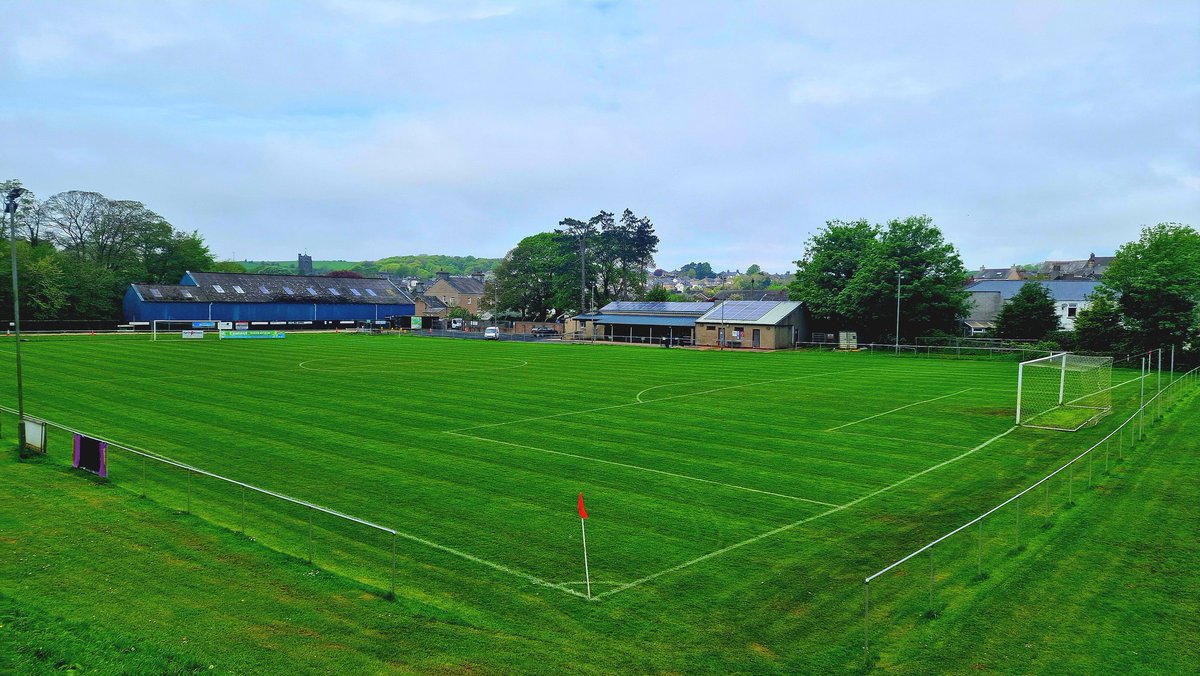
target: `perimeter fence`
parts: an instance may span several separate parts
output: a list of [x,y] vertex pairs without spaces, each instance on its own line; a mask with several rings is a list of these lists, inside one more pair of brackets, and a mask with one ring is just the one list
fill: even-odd
[[[75,433],[107,443],[107,481],[118,487],[165,506],[237,532],[268,547],[354,579],[380,590],[389,598],[395,595],[398,538],[413,540],[413,537],[373,522],[224,476],[92,433],[26,413],[26,419],[46,426],[45,448],[54,455],[70,451]],[[8,419],[15,423],[16,410],[0,405],[0,410],[14,416]]]
[[[1185,397],[1195,393],[1200,382],[1200,366],[1181,374],[1159,373],[1166,380],[1130,414],[1100,440],[1047,475],[983,513],[864,578],[863,623],[864,653],[868,670],[874,662],[871,642],[886,636],[901,636],[925,623],[932,622],[952,603],[979,592],[990,571],[1001,568],[1053,526],[1053,521],[1085,495],[1106,488],[1102,480],[1139,447],[1149,427]],[[1156,377],[1148,370],[1141,378],[1143,386],[1153,386]]]

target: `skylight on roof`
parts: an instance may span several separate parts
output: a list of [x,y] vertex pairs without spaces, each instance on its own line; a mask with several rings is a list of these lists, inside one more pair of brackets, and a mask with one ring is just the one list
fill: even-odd
[[294,294],[294,290],[290,287],[286,286],[282,287],[285,293],[289,295],[293,295]]
[[245,292],[243,288],[237,285],[234,285],[233,288],[236,292],[240,294],[244,294]]
[[218,293],[225,293],[225,292],[221,285],[213,285],[213,289]]
[[354,288],[350,288],[351,293],[355,296],[360,296],[362,295],[358,289]]
[[157,298],[161,298],[162,294],[160,290],[156,288],[152,288],[151,287],[150,292],[153,296]]
[[377,295],[375,291],[371,289],[366,289],[367,294],[373,297],[376,297]]
[[313,296],[317,296],[318,294],[314,287],[306,287],[308,292]]
[[264,294],[269,294],[270,292],[267,287],[263,286],[260,285],[259,288],[261,293]]
[[331,287],[327,287],[327,289],[331,294],[336,296],[340,295],[336,288]]
[[181,290],[181,294],[186,298],[193,298],[193,297],[192,293],[188,290],[185,289]]

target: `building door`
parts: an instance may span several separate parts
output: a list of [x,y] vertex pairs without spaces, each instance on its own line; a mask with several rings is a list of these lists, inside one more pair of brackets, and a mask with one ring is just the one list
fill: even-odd
[[760,329],[755,328],[752,332],[752,345],[755,349],[760,347]]
[[725,327],[718,327],[718,345],[723,346],[725,342]]

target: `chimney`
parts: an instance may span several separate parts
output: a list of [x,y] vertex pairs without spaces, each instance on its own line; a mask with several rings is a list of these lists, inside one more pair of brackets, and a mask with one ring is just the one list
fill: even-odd
[[435,273],[435,275],[437,280],[448,280],[450,276],[450,273],[445,271],[439,271]]

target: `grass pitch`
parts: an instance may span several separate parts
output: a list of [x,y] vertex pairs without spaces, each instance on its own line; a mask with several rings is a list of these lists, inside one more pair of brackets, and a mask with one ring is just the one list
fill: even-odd
[[[816,353],[747,354],[579,345],[486,343],[397,336],[291,336],[283,341],[203,342],[79,339],[29,342],[24,348],[28,413],[397,529],[398,595],[403,602],[426,604],[463,622],[544,638],[560,629],[568,636],[616,642],[594,664],[639,669],[829,669],[861,664],[861,578],[873,570],[999,501],[1086,447],[1112,420],[1074,434],[1012,428],[1016,363],[901,359],[880,355]],[[316,564],[386,591],[390,581],[392,537],[250,493],[243,507],[241,489],[115,452],[108,458],[114,486],[226,526],[301,558],[311,554]],[[573,497],[585,494],[594,602],[584,601],[581,542]],[[536,651],[518,651],[499,663],[552,668]],[[1118,412],[1129,409],[1136,387],[1114,389]],[[50,455],[60,461],[68,454],[65,434],[52,436]],[[579,665],[584,656],[567,653],[561,666]],[[1113,384],[1136,377],[1117,371]]]

